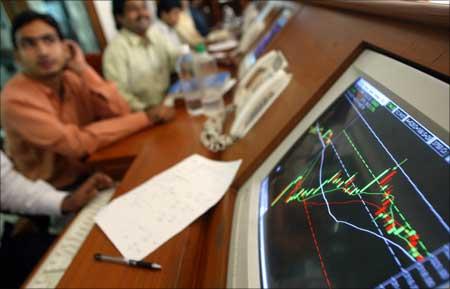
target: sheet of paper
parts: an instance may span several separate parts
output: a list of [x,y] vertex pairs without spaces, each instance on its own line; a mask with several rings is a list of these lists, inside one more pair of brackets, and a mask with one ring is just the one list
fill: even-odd
[[213,161],[198,155],[192,155],[181,162],[147,181],[126,194],[114,200],[96,216],[96,222],[125,258],[141,260],[191,223],[219,201],[228,189],[242,161],[225,162]]

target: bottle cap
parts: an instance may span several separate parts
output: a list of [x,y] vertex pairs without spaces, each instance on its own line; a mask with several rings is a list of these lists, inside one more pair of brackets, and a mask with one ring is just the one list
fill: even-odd
[[206,47],[204,43],[200,43],[195,46],[195,51],[199,53],[207,52],[206,51]]

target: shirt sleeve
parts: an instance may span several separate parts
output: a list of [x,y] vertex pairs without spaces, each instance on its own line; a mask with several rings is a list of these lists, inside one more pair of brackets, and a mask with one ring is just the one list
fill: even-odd
[[144,112],[127,114],[123,116],[97,121],[85,126],[79,126],[74,124],[62,122],[51,105],[44,102],[40,103],[31,103],[19,98],[13,98],[8,101],[4,111],[4,116],[8,121],[9,126],[30,142],[38,146],[66,156],[79,158],[92,153],[98,149],[140,130],[148,126],[150,121]]
[[120,50],[120,47],[108,47],[105,52],[103,56],[103,72],[106,79],[112,81],[116,84],[119,91],[122,96],[128,104],[132,111],[140,111],[144,110],[146,105],[135,95],[129,92],[128,83],[128,73],[127,66],[128,68],[126,57]]
[[84,92],[92,102],[92,104],[96,112],[96,116],[99,118],[108,118],[123,115],[130,112],[130,107],[119,92],[116,86],[113,82],[103,80],[90,66],[80,75],[83,83]]
[[47,183],[40,180],[35,182],[31,181],[13,169],[12,165],[4,153],[0,151],[1,167],[1,183],[0,181],[1,191],[0,197],[1,199],[1,209],[15,213],[47,215],[61,215],[61,205],[64,199],[69,194],[66,192],[57,190]]

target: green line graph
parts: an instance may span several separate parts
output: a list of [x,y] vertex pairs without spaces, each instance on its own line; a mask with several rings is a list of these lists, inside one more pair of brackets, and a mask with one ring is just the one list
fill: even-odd
[[[374,217],[374,221],[381,225],[385,232],[398,240],[398,244],[405,248],[411,256],[417,260],[421,260],[430,254],[427,248],[416,231],[408,221],[396,204],[395,189],[392,183],[398,172],[398,168],[407,162],[406,158],[396,166],[387,168],[376,174],[369,166],[347,131],[343,130],[342,134],[358,158],[369,173],[372,179],[367,180],[363,180],[358,176],[358,172],[353,172],[347,178],[342,170],[335,171],[328,178],[324,179],[321,186],[305,186],[310,175],[320,158],[320,154],[310,161],[308,165],[302,170],[298,176],[283,189],[271,203],[271,208],[278,204],[301,203],[307,201],[310,203],[313,199],[322,195],[322,190],[324,194],[344,194],[350,198],[363,202],[359,197],[368,196],[377,200],[373,202],[363,201],[375,208]],[[336,136],[331,129],[320,128],[320,133],[326,144],[331,142],[332,138]],[[336,202],[332,204],[341,205],[348,204],[351,202]],[[317,129],[311,129],[309,133],[313,134],[317,134]],[[356,183],[364,181],[363,185],[357,185]]]

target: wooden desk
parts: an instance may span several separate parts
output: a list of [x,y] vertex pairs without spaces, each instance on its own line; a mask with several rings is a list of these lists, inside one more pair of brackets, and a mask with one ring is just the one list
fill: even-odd
[[[226,268],[227,258],[220,252],[217,256],[218,261],[212,260],[216,246],[223,252],[227,252],[228,240],[230,233],[222,223],[230,221],[229,215],[223,215],[232,212],[234,191],[232,189],[218,205],[210,210],[187,228],[178,234],[149,256],[145,260],[155,260],[164,267],[160,272],[93,261],[93,256],[96,252],[100,252],[111,255],[121,255],[97,226],[93,229],[57,287],[85,288],[104,287],[112,288],[116,287],[135,288],[164,287],[194,287],[214,285],[208,281],[220,282],[220,286],[224,286],[226,270],[221,269],[214,271],[211,262],[219,262]],[[115,196],[123,194],[155,175],[177,163],[191,154],[197,153],[212,159],[217,157],[204,148],[199,141],[199,136],[201,121],[181,115],[173,123],[149,133],[142,151],[133,163],[118,189]],[[211,275],[203,276],[207,270],[211,270]],[[223,241],[220,236],[224,236]]]
[[147,258],[161,263],[164,269],[160,272],[153,272],[111,264],[94,262],[93,254],[97,252],[114,255],[119,253],[98,227],[94,228],[58,286],[83,288],[88,287],[224,287],[234,199],[238,188],[319,99],[368,43],[449,77],[448,31],[444,29],[375,16],[363,16],[355,12],[341,11],[302,3],[302,8],[265,50],[280,49],[286,55],[293,78],[286,90],[245,137],[222,154],[216,155],[209,153],[199,142],[202,120],[189,118],[184,111],[179,113],[175,122],[137,134],[98,153],[89,160],[93,164],[104,165],[113,159],[131,159],[138,155],[117,191],[117,195],[122,194],[193,153],[198,153],[211,158],[230,160],[240,158],[244,160],[233,187],[217,205],[183,231],[175,236]]
[[175,120],[165,124],[149,128],[128,137],[102,149],[91,155],[87,161],[88,165],[96,169],[103,171],[116,179],[122,179],[128,169],[133,161],[145,147],[157,148],[169,141],[174,142],[182,142],[200,135],[205,118],[200,116],[198,117],[192,117],[186,111],[184,105],[176,106],[176,115]]
[[[101,170],[107,173],[116,179],[121,179],[130,166],[133,161],[145,146],[152,146],[159,145],[162,139],[166,138],[169,132],[175,132],[179,139],[189,138],[191,132],[199,135],[201,131],[205,117],[197,117],[193,119],[187,113],[184,105],[176,107],[177,113],[176,122],[172,122],[161,126],[150,128],[135,134],[123,140],[117,142],[94,153],[86,162],[95,169]],[[261,39],[270,29],[272,25],[279,15],[282,9],[276,8],[269,13],[265,21],[266,26],[260,37],[254,41],[247,52],[253,50]],[[236,70],[234,68],[231,72],[229,67],[219,67],[219,71],[229,71],[234,78]],[[225,100],[229,102],[231,98],[231,93],[226,93]]]

